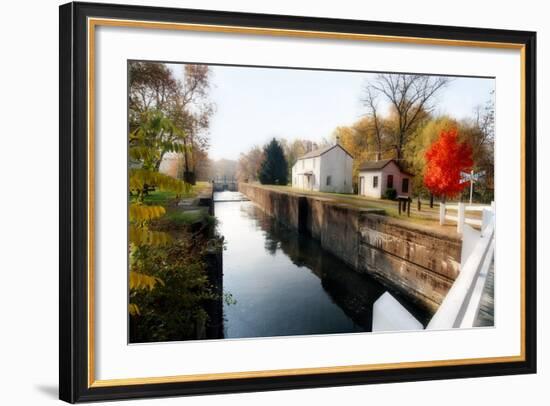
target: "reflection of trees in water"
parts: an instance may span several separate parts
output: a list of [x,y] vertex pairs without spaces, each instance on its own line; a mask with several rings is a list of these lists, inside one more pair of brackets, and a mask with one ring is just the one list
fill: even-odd
[[[319,242],[308,236],[296,232],[278,222],[272,217],[267,215],[256,206],[252,203],[240,205],[246,216],[254,220],[258,228],[265,232],[265,250],[274,256],[279,249],[291,260],[294,265],[307,268],[319,278],[324,289],[335,303],[358,325],[368,331],[372,330],[372,313],[374,302],[388,289],[377,281],[366,275],[359,274],[333,255],[322,249]],[[395,292],[390,292],[425,326],[430,316],[405,301]]]
[[368,331],[372,329],[372,305],[385,290],[380,284],[355,272],[337,258],[323,250],[318,242],[307,236],[299,234],[283,225],[264,213],[254,205],[242,205],[242,208],[250,218],[254,219],[257,225],[265,234],[265,249],[273,256],[279,249],[298,267],[306,267],[319,278],[324,289],[335,303],[358,325]]
[[266,251],[270,253],[270,255],[274,256],[276,254],[277,250],[279,247],[279,242],[275,239],[268,233],[266,233],[265,247]]

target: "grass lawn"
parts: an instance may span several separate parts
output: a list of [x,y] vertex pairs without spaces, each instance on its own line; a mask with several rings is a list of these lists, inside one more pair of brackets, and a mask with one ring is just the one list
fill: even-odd
[[399,215],[398,206],[397,202],[389,200],[372,198],[351,194],[321,192],[302,190],[298,190],[289,186],[265,185],[256,184],[256,186],[298,195],[310,195],[333,201],[336,203],[344,204],[359,208],[368,209],[382,209],[388,216],[415,223],[430,226],[435,226],[445,228],[448,226],[439,226],[439,204],[434,203],[434,207],[430,208],[428,202],[423,202],[420,213],[417,209],[417,203],[415,199],[411,204],[411,216],[407,217],[406,213]]
[[176,199],[176,193],[167,191],[160,191],[156,190],[158,191],[149,192],[147,196],[144,197],[144,203],[151,205],[160,205],[164,206],[168,205]]
[[195,198],[210,188],[209,182],[197,182],[188,192],[178,196],[176,193],[167,191],[155,191],[151,192],[145,197],[144,202],[150,205],[160,205],[166,207],[166,213],[160,218],[154,221],[158,226],[170,229],[176,229],[183,226],[192,226],[201,223],[209,224],[213,222],[214,218],[208,214],[207,210],[192,205],[187,209],[177,205],[178,200]]
[[205,210],[198,209],[196,210],[187,210],[189,211],[173,210],[169,211],[163,216],[163,220],[171,223],[176,226],[191,225],[203,221],[203,219],[207,218],[208,214]]
[[[161,191],[158,190],[151,192],[143,199],[146,204],[167,206],[176,201],[177,195],[176,193],[168,191]],[[198,196],[202,192],[209,188],[210,186],[209,182],[197,182],[196,185],[192,186],[189,192],[179,196],[181,198],[192,198]]]

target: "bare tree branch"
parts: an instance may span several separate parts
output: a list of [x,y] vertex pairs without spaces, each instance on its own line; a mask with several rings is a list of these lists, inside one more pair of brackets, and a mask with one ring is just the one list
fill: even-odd
[[396,114],[397,124],[393,136],[397,159],[402,159],[403,148],[419,124],[427,115],[433,111],[434,107],[431,103],[437,92],[449,83],[450,79],[446,77],[441,77],[422,75],[390,74],[379,74],[376,78],[367,84],[363,101],[369,110],[369,114],[374,118],[375,114],[371,101],[376,100],[376,94],[382,95],[391,105]]

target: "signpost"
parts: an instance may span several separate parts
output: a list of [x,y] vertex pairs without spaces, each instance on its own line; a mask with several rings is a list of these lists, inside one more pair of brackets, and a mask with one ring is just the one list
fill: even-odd
[[461,184],[467,182],[471,183],[470,184],[470,197],[469,202],[470,206],[472,204],[473,192],[473,187],[474,183],[478,182],[485,174],[485,171],[481,171],[476,173],[475,174],[473,170],[469,173],[463,172],[461,172],[461,177],[460,182]]

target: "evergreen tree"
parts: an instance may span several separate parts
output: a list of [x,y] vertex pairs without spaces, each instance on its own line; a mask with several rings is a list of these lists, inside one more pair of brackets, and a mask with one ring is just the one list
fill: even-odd
[[278,141],[274,137],[264,148],[264,159],[261,165],[259,173],[259,179],[262,184],[266,184],[287,185],[288,175],[288,168],[283,149]]

